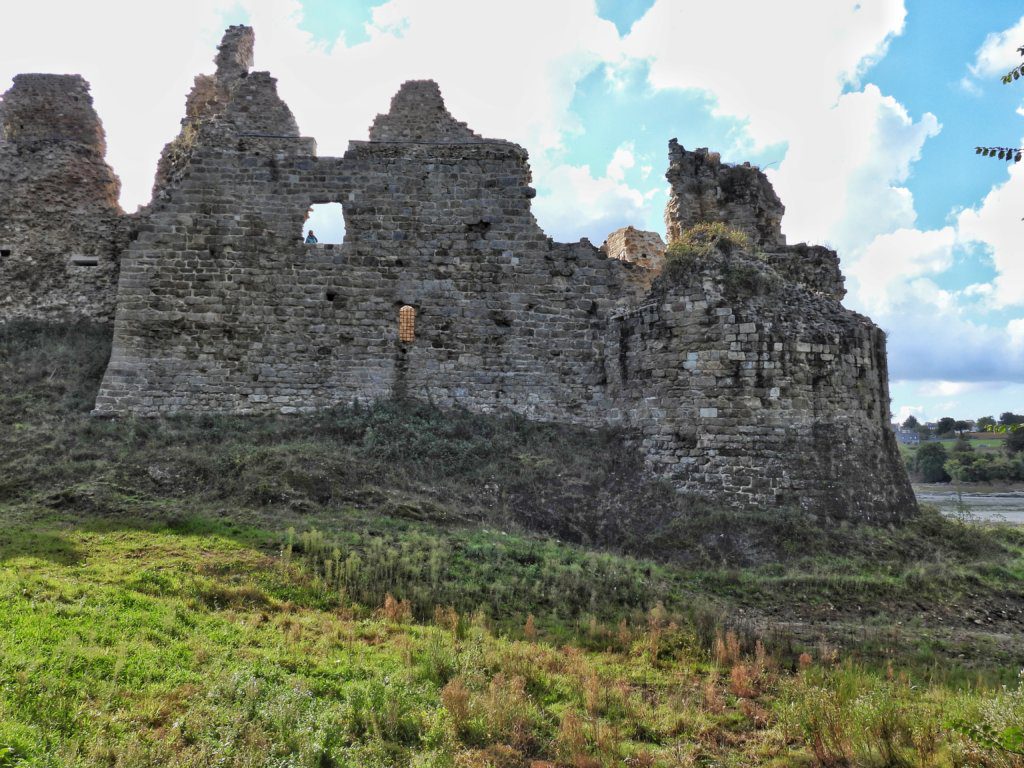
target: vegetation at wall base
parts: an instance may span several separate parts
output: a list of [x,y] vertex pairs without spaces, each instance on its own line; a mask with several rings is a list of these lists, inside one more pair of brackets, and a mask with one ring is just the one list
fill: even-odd
[[306,416],[94,420],[88,413],[109,346],[109,328],[18,325],[0,327],[0,766],[659,766],[1024,765],[1008,747],[1024,715],[1017,663],[1024,650],[1024,534],[1014,529],[967,526],[927,510],[907,526],[823,525],[794,509],[745,515],[680,498],[645,476],[623,435],[436,410],[422,403],[383,403]]

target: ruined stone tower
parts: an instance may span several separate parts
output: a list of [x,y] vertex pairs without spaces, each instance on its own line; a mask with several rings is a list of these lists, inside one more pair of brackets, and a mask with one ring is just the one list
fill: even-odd
[[[270,74],[251,71],[253,31],[234,26],[219,49],[216,74],[197,77],[180,134],[162,155],[152,202],[138,224],[138,236],[121,258],[112,356],[96,404],[96,413],[156,415],[180,412],[289,413],[401,395],[481,412],[515,411],[531,418],[624,429],[645,456],[650,469],[685,490],[737,507],[800,506],[828,519],[894,520],[916,509],[889,424],[885,337],[868,319],[842,308],[843,284],[836,255],[825,248],[786,244],[779,227],[783,208],[764,175],[753,167],[723,165],[715,155],[670,144],[668,227],[670,239],[698,221],[722,221],[750,235],[751,247],[664,266],[663,258],[613,258],[585,242],[559,245],[545,235],[531,214],[532,187],[526,152],[514,143],[480,137],[449,114],[433,81],[406,82],[370,128],[369,141],[353,141],[342,158],[317,157],[314,140],[302,137]],[[342,245],[305,245],[299,236],[310,204],[342,204],[347,232]]]
[[127,243],[128,229],[118,202],[120,182],[105,161],[105,139],[102,125],[94,110],[87,83],[78,75],[25,74],[17,76],[0,103],[0,318],[59,320],[85,318],[109,322],[113,319],[119,256]]

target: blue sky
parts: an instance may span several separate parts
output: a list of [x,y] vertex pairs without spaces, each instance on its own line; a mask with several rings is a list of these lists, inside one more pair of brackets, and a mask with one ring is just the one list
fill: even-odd
[[[86,75],[108,132],[109,159],[124,182],[123,204],[130,210],[147,199],[159,148],[174,135],[193,75],[210,71],[215,44],[227,23],[251,22],[257,31],[256,67],[271,70],[305,133],[317,137],[321,154],[341,154],[350,139],[365,138],[367,127],[405,78],[437,78],[453,114],[482,134],[517,141],[529,150],[538,194],[534,209],[540,223],[555,239],[601,242],[610,230],[630,224],[662,232],[667,141],[675,136],[686,147],[708,146],[733,163],[748,160],[764,167],[788,209],[783,225],[790,242],[821,242],[839,249],[849,291],[845,304],[874,318],[888,332],[894,413],[900,415],[974,417],[1024,408],[1024,170],[973,155],[976,143],[1019,145],[1024,134],[1024,83],[1004,87],[998,75],[1020,60],[1014,49],[1024,43],[1024,8],[1017,2],[986,0],[983,11],[961,0],[718,0],[714,3],[676,0],[398,0],[180,0],[172,14],[159,0],[108,0],[103,18],[71,0],[44,0],[6,13],[0,37],[0,82],[21,71],[75,71]],[[329,237],[330,221],[317,228]]]

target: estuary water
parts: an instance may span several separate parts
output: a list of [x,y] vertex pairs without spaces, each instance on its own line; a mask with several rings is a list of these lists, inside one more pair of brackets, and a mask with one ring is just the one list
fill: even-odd
[[955,486],[951,484],[914,485],[914,490],[919,502],[935,505],[945,514],[954,515],[969,512],[970,516],[985,521],[999,521],[1017,524],[1024,524],[1024,487],[1016,486],[1005,489],[979,488],[964,487],[959,495]]

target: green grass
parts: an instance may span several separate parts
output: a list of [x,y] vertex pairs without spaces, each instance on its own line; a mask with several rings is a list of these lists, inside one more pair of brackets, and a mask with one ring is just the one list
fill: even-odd
[[[1005,437],[1001,438],[969,438],[968,443],[975,449],[997,450],[1001,451],[1004,450]],[[948,449],[957,443],[957,438],[945,438],[929,441],[944,444]]]
[[986,725],[997,734],[1024,717],[1016,670],[1023,650],[1024,531],[963,525],[928,510],[906,527],[822,526],[795,510],[738,514],[678,496],[647,476],[622,436],[394,402],[291,418],[94,419],[87,415],[109,347],[109,329],[18,324],[0,328],[0,742],[0,766],[446,766],[759,765],[1015,765],[1014,758],[949,726],[954,721]]
[[[0,749],[7,766],[191,766],[210,765],[269,766],[522,765],[531,758],[566,765],[810,765],[845,759],[856,765],[945,765],[987,753],[944,724],[958,718],[1002,728],[1024,715],[1024,697],[1016,687],[916,685],[900,672],[881,674],[852,660],[840,661],[829,647],[812,648],[796,674],[767,653],[745,653],[738,639],[721,635],[707,650],[696,631],[660,604],[613,625],[594,618],[578,622],[573,646],[526,624],[499,629],[484,610],[460,612],[441,605],[428,622],[414,619],[406,606],[392,600],[378,606],[355,602],[314,556],[322,535],[284,535],[224,521],[196,519],[146,523],[55,516],[9,518],[0,557]],[[559,595],[553,602],[573,606],[573,598]],[[565,546],[568,561],[580,553]]]

